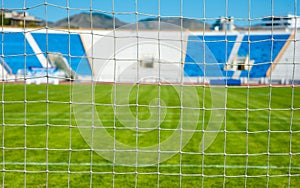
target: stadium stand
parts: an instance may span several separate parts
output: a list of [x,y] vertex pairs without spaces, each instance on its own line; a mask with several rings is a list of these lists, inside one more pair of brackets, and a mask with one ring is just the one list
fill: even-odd
[[3,33],[0,33],[0,37],[3,38],[3,42],[1,46],[0,45],[0,49],[3,54],[3,59],[6,64],[7,69],[11,69],[11,73],[16,75],[19,70],[23,70],[23,71],[30,67],[34,67],[41,68],[42,66],[41,64],[35,55],[31,47],[28,42],[25,38],[24,34],[20,32],[7,32]]
[[[273,35],[273,39],[272,40],[272,35],[249,35],[251,36],[246,35],[244,36],[243,41],[238,52],[238,55],[242,57],[245,56],[250,55],[250,59],[255,61],[250,72],[250,78],[258,78],[265,77],[268,70],[270,66],[278,55],[282,48],[286,42],[290,35],[286,34],[280,34],[282,35],[276,34],[278,35]],[[248,71],[244,71],[241,75],[241,77],[247,77],[248,75]]]
[[[253,79],[268,78],[271,69],[274,70],[273,78],[281,81],[284,73],[284,80],[291,80],[285,70],[283,74],[281,64],[285,64],[284,68],[286,70],[290,62],[290,69],[292,69],[292,52],[290,49],[293,44],[287,42],[292,35],[291,33],[278,33],[272,34],[263,32],[250,35],[240,32],[238,33],[231,33],[227,35],[219,33],[213,33],[205,35],[189,35],[186,47],[184,70],[184,74],[187,79],[200,77],[206,77],[214,83],[238,84],[242,80],[248,78]],[[103,74],[99,81],[112,81],[114,76],[112,67],[107,67],[105,63],[100,60],[102,58],[109,59],[110,53],[104,55],[105,50],[102,43],[109,42],[110,38],[102,40],[101,37],[95,37],[94,45],[87,36],[77,33],[49,32],[30,32],[26,35],[20,31],[9,30],[0,34],[3,39],[3,44],[0,48],[3,54],[0,64],[2,70],[2,75],[16,75],[20,71],[23,73],[31,68],[45,68],[52,65],[46,64],[46,58],[50,59],[50,54],[61,56],[70,70],[78,75],[85,76],[92,76],[92,71],[87,56],[90,50],[85,48],[85,46],[94,46],[94,71],[99,71],[102,66],[108,68],[101,74]],[[172,71],[170,66],[161,64],[161,74],[172,78],[171,80],[178,81],[180,74],[178,71],[182,69],[176,65]],[[155,57],[157,49],[148,45],[145,49],[140,51],[140,58]],[[118,62],[118,74],[122,72],[122,76],[126,76],[127,81],[133,73],[129,72],[126,74],[121,71],[134,62]],[[159,57],[163,59],[171,60],[171,62],[180,62],[181,56],[175,57],[169,54],[170,48],[160,48],[166,50],[165,57]],[[240,69],[235,63],[245,63],[247,59],[251,62],[251,66]],[[130,59],[130,52],[120,51],[118,58]],[[145,69],[145,74],[150,71],[157,72],[155,65],[152,69]],[[123,31],[119,34],[130,35],[127,31]],[[178,37],[176,32],[173,32],[172,37]],[[180,43],[175,43],[170,46],[180,46]],[[226,67],[232,62],[233,67]],[[145,32],[145,36],[150,35],[149,32]],[[172,35],[168,33],[161,33],[163,34]],[[144,68],[140,66],[140,71]],[[273,61],[277,64],[272,65]],[[95,41],[99,41],[101,38],[101,43]],[[121,78],[119,74],[117,78]],[[104,78],[107,74],[107,79]],[[281,67],[280,69],[275,67]]]
[[[32,35],[42,51],[46,53],[57,53],[61,54],[65,57],[69,64],[72,69],[79,75],[91,75],[91,69],[81,40],[79,34],[54,33],[32,33]],[[79,64],[80,65],[80,69],[78,69]]]
[[[235,43],[237,36],[233,35],[201,36],[189,36],[188,40],[184,71],[185,71],[185,76],[203,76],[216,78],[227,79],[227,83],[232,80],[234,84],[239,83],[232,79],[235,72],[239,71],[237,79],[249,76],[251,78],[259,78],[266,77],[267,72],[274,61],[283,48],[291,34],[273,34],[273,39],[271,34],[257,34],[255,35],[244,35],[240,46],[238,46],[236,54],[231,54]],[[244,59],[248,56],[253,63],[249,74],[248,70],[227,70],[223,67],[229,60],[230,55]],[[212,81],[214,83],[225,82],[223,81]]]
[[[216,36],[189,36],[188,39],[185,62],[186,63],[184,68],[185,76],[204,76],[213,77],[226,76],[224,75],[230,76],[234,75],[232,71],[227,71],[227,73],[224,71],[220,71],[220,69],[223,69],[224,65],[227,61],[229,56],[231,53],[236,37],[235,35],[227,35],[229,36],[221,35]],[[206,64],[203,63],[206,62]]]

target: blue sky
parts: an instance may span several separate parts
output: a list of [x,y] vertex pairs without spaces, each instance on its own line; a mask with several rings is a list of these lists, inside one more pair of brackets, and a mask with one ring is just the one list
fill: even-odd
[[[1,0],[2,8],[19,10],[20,12],[25,7],[29,13],[41,19],[52,21],[56,21],[65,17],[82,12],[88,12],[91,8],[95,11],[103,11],[109,14],[112,12],[113,8],[118,18],[123,21],[131,23],[136,21],[136,15],[134,14],[137,10],[140,14],[138,17],[139,20],[147,17],[147,14],[155,16],[159,13],[163,16],[180,16],[203,19],[204,17],[213,22],[213,19],[223,16],[232,16],[236,18],[246,19],[242,21],[235,21],[239,25],[248,25],[247,19],[250,12],[250,17],[254,19],[266,16],[275,15],[283,16],[289,14],[299,14],[300,8],[300,1],[294,0]],[[44,5],[46,1],[47,6]],[[69,11],[66,9],[69,7]]]

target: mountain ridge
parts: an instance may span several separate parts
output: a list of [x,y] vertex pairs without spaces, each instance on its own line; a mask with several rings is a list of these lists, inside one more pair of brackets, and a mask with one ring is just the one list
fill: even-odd
[[[151,30],[155,30],[159,29],[164,30],[177,30],[181,29],[196,30],[210,29],[211,25],[195,19],[182,18],[176,17],[165,17],[160,19],[160,25],[158,24],[159,18],[157,17],[147,18],[140,20],[136,23],[131,23],[124,22],[115,17],[115,25],[114,23],[114,19],[112,16],[102,13],[93,13],[92,16],[88,13],[83,12],[78,14],[73,15],[68,18],[64,18],[53,23],[53,27],[64,28],[70,27],[71,28],[91,28],[91,25],[93,28],[110,29],[114,28],[118,28],[122,27],[125,29],[136,29],[136,25],[137,23],[139,29]],[[91,16],[93,21],[91,24]],[[182,24],[182,29],[181,27]]]
[[[91,28],[91,15],[88,13],[83,13],[85,12],[77,14],[69,17],[69,22],[68,22],[68,18],[64,18],[54,23],[54,27],[68,27],[68,23],[69,23],[71,28]],[[92,20],[93,20],[92,24],[93,28],[101,28],[105,29],[112,28],[114,27],[114,21],[113,17],[102,13],[93,13],[92,16]],[[128,23],[123,22],[116,18],[115,19],[115,26],[117,28],[127,24]]]

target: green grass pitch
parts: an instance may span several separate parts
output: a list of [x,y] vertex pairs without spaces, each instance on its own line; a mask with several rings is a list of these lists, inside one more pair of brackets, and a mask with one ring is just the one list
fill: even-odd
[[[203,133],[203,129],[206,125],[212,111],[210,111],[211,98],[209,97],[210,87],[206,86],[183,86],[196,88],[200,109],[195,109],[199,115],[199,121],[192,137],[182,151],[162,163],[150,166],[132,166],[114,165],[93,151],[80,134],[73,113],[72,94],[74,90],[74,85],[39,85],[5,84],[1,86],[1,98],[0,119],[1,125],[0,178],[2,186],[13,187],[20,187],[25,185],[29,187],[90,187],[132,187],[136,186],[141,187],[224,187],[267,187],[298,187],[300,182],[300,88],[284,87],[230,87],[225,90],[226,110],[218,109],[224,112],[224,120],[216,138],[210,147],[202,153],[199,148]],[[108,133],[112,135],[117,134],[116,139],[128,145],[136,145],[136,137],[140,145],[151,145],[166,139],[172,132],[174,122],[178,122],[180,115],[180,101],[180,97],[171,86],[140,85],[131,89],[128,101],[132,114],[138,113],[138,119],[148,120],[149,110],[146,105],[154,98],[161,98],[166,106],[175,108],[167,108],[166,118],[161,122],[161,128],[168,128],[169,131],[155,130],[143,132],[137,137],[135,130],[121,129],[123,124],[114,117],[114,106],[112,102],[112,89],[114,85],[99,85],[95,86],[95,106]],[[117,93],[121,93],[126,85],[116,86]],[[83,85],[81,90],[90,89],[91,85]]]

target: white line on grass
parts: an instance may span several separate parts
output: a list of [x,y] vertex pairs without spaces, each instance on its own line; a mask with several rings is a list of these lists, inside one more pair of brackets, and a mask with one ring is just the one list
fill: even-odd
[[[248,166],[242,165],[225,165],[227,166],[221,165],[211,165],[191,164],[161,164],[158,166],[163,167],[185,167],[200,168],[204,167],[205,168],[220,168],[239,169],[243,169],[248,168],[255,169],[288,169],[288,168],[300,170],[300,166],[294,166],[290,167],[286,166],[269,166],[249,165]],[[47,166],[45,165],[52,166],[92,166],[112,166],[113,164],[109,163],[69,163],[71,164],[64,162],[52,162],[48,163],[42,162],[26,162],[27,167],[28,166]],[[6,162],[4,163],[0,163],[2,165],[20,165],[22,166],[26,164],[23,162]],[[119,166],[136,167],[136,165],[135,164],[131,165],[123,164],[115,164],[113,165],[115,166]],[[138,167],[147,167],[156,166],[156,165],[139,164]]]

